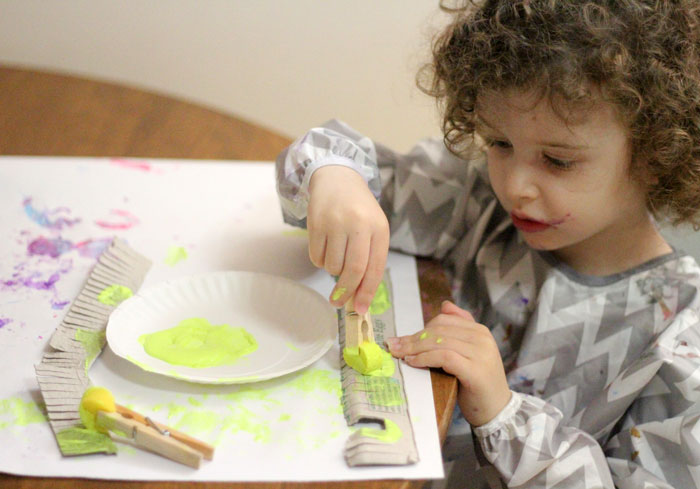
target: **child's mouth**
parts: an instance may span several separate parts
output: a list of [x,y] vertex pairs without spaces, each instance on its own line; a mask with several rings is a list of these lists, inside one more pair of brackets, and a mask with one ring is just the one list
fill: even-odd
[[519,217],[512,213],[511,214],[511,218],[516,228],[524,232],[540,232],[548,229],[553,226],[545,222],[538,221]]

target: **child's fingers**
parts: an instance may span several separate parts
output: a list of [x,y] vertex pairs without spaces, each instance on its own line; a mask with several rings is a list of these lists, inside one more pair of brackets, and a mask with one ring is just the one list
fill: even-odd
[[323,258],[323,267],[329,274],[337,276],[341,274],[344,266],[347,243],[347,236],[344,234],[332,234],[327,237],[326,244],[325,254]]
[[458,336],[447,334],[448,335],[439,334],[429,330],[425,330],[417,335],[395,338],[388,338],[386,341],[391,353],[398,358],[415,355],[434,350],[452,350],[457,351],[462,355],[471,357],[474,351],[481,343],[477,334],[467,331],[460,332]]
[[362,314],[368,310],[378,287],[382,280],[387,260],[389,241],[387,232],[386,236],[382,235],[374,235],[370,244],[369,255],[366,270],[359,287],[355,295],[355,308],[358,313]]
[[456,351],[447,349],[436,349],[427,351],[404,357],[403,359],[409,366],[420,368],[440,368],[460,379],[468,377],[470,369],[469,366],[471,362],[469,358],[462,355]]
[[444,314],[449,314],[458,316],[468,320],[469,321],[474,321],[472,314],[468,311],[461,308],[454,304],[453,302],[446,300],[441,305],[441,312]]
[[309,236],[308,247],[310,260],[317,268],[323,268],[326,245],[326,237],[325,233],[317,232],[309,226]]
[[[344,261],[343,268],[336,285],[331,295],[331,303],[337,307],[341,307],[353,296],[365,273],[369,257],[369,237],[362,234],[356,234],[350,238],[347,244],[346,255]],[[357,300],[355,300],[355,308],[357,311]]]

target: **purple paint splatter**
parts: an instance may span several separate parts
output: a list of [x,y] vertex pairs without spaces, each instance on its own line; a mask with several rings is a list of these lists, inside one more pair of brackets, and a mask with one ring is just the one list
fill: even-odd
[[10,323],[11,321],[12,323],[12,319],[6,318],[0,318],[0,328],[1,328]]
[[80,221],[80,218],[70,219],[59,216],[53,217],[54,215],[64,213],[70,213],[70,210],[65,207],[59,207],[52,210],[48,210],[40,211],[32,205],[32,198],[26,198],[23,202],[24,210],[28,217],[37,224],[43,227],[58,231],[62,230],[63,228],[72,226]]
[[55,258],[59,257],[60,255],[73,249],[73,244],[69,241],[65,240],[60,237],[52,239],[41,236],[29,243],[27,250],[29,255],[46,255]]
[[54,238],[46,238],[42,236],[28,243],[27,251],[30,256],[42,255],[57,258],[62,255],[73,250],[78,250],[80,256],[88,258],[97,258],[109,245],[113,238],[104,238],[96,240],[86,240],[75,244],[60,237]]

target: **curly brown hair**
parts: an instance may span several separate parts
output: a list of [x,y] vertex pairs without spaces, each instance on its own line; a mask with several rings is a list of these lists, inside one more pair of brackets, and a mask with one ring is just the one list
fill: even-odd
[[437,99],[443,112],[443,129],[446,146],[457,154],[463,154],[473,140],[475,128],[475,105],[478,94],[486,90],[527,89],[537,88],[542,96],[546,96],[559,115],[583,108],[594,101],[596,86],[605,100],[614,105],[629,132],[633,155],[632,175],[641,179],[648,187],[647,206],[656,218],[665,216],[674,224],[691,223],[698,227],[700,204],[700,1],[692,0],[472,0],[454,11],[455,19],[434,41],[432,62],[419,73],[418,86]]

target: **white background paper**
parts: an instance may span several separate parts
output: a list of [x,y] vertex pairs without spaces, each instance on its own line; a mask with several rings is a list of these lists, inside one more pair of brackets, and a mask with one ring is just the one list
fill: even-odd
[[[0,400],[0,471],[28,475],[154,480],[220,480],[224,481],[269,480],[341,480],[383,478],[442,478],[442,467],[429,372],[401,366],[421,462],[411,466],[368,468],[347,468],[341,453],[350,430],[345,423],[337,394],[332,388],[339,376],[339,353],[337,344],[318,362],[299,372],[261,383],[230,386],[199,385],[148,373],[113,354],[107,347],[89,372],[92,383],[110,388],[119,403],[218,446],[214,460],[195,470],[128,446],[116,456],[61,457],[48,422],[24,423],[13,407],[29,401],[41,402],[33,366],[40,361],[51,334],[76,296],[95,261],[86,251],[116,235],[155,262],[142,287],[173,278],[215,270],[252,270],[284,276],[302,282],[327,297],[333,286],[332,278],[309,263],[306,238],[294,228],[283,224],[274,187],[274,166],[268,163],[157,161],[126,161],[105,159],[1,157],[0,162],[0,276]],[[423,328],[414,258],[391,252],[388,265],[391,271],[398,334],[408,334]],[[170,246],[185,247],[189,257],[171,266],[164,262]]]

